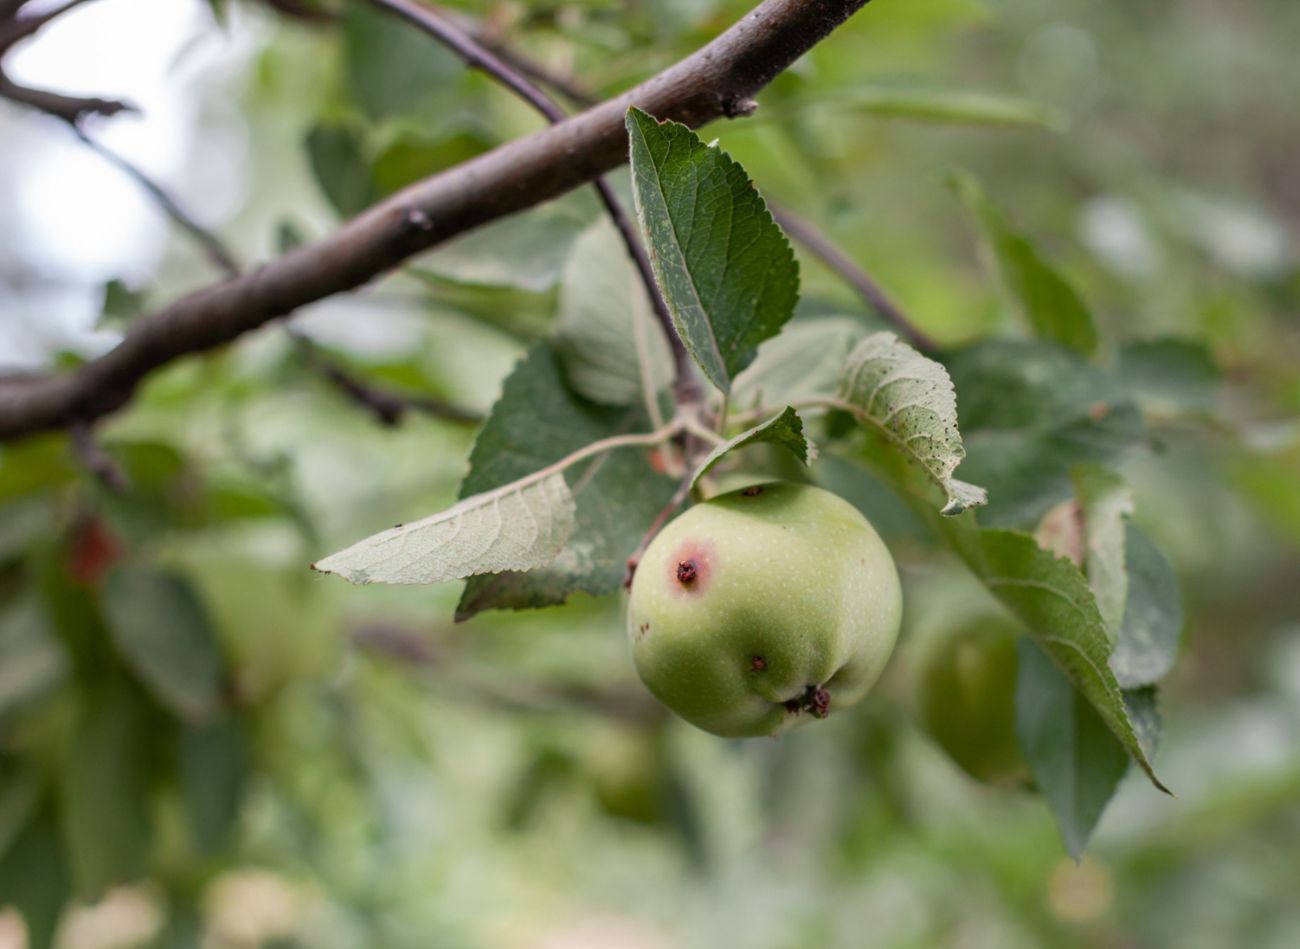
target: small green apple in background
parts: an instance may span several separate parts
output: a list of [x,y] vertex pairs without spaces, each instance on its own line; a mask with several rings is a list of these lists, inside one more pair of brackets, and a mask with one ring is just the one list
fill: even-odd
[[921,726],[965,772],[981,782],[997,785],[1011,785],[1026,782],[1030,776],[1015,733],[1015,695],[1018,664],[1016,641],[1019,632],[1014,622],[1005,616],[981,615],[936,632],[922,645],[917,664],[916,695]]
[[628,609],[628,634],[637,671],[654,696],[683,718],[710,733],[731,737],[770,735],[796,724],[844,709],[861,699],[879,676],[894,647],[901,620],[901,587],[892,557],[872,526],[851,504],[818,487],[779,482],[749,486],[696,505],[668,525],[649,545],[635,572]]

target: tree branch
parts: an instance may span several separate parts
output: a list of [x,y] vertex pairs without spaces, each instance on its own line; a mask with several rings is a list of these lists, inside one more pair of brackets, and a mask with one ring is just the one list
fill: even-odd
[[291,251],[271,264],[190,294],[158,312],[136,320],[117,348],[69,373],[32,380],[0,380],[0,440],[100,417],[122,407],[148,373],[180,356],[214,348],[309,303],[360,286],[412,256],[474,228],[563,194],[627,160],[624,112],[634,104],[654,115],[695,126],[742,111],[753,95],[870,0],[766,0],[742,20],[705,47],[632,90],[561,123],[509,143],[406,188],[351,221],[325,240]]
[[16,17],[17,8],[0,25],[0,56],[5,53],[18,42],[35,33],[48,23],[90,0],[68,0],[63,4],[44,13],[28,17]]
[[[440,10],[415,0],[370,0],[374,4],[407,20],[457,54],[468,66],[482,70],[541,114],[553,125],[565,121],[567,112],[533,82],[457,26]],[[613,190],[603,178],[598,177],[592,182],[603,206],[619,233],[644,286],[653,310],[673,353],[677,383],[676,392],[679,401],[689,401],[699,395],[692,383],[691,361],[657,285],[646,249]]]
[[909,343],[918,349],[933,352],[938,348],[936,342],[918,328],[888,296],[872,277],[812,224],[795,213],[767,202],[775,220],[789,236],[804,246],[854,289],[878,315],[894,326]]

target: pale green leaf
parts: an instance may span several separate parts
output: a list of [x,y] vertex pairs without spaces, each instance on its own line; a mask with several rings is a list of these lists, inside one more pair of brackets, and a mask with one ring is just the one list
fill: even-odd
[[606,405],[628,405],[654,402],[659,392],[671,385],[673,374],[672,354],[661,327],[655,322],[646,290],[615,228],[603,217],[578,237],[563,272],[554,341],[569,383],[585,397]]
[[688,351],[714,385],[728,393],[735,375],[753,360],[758,344],[777,333],[793,313],[798,293],[798,268],[791,248],[743,168],[718,148],[705,145],[688,127],[674,122],[661,123],[635,107],[626,114],[636,210],[661,292]]
[[896,450],[919,466],[940,488],[947,498],[942,513],[953,515],[988,502],[986,490],[951,477],[965,455],[957,423],[956,397],[950,378],[942,365],[921,355],[886,331],[867,336],[853,349],[845,363],[838,385],[838,398],[849,405],[859,421],[880,433]]
[[968,89],[874,86],[860,88],[833,100],[833,105],[843,101],[845,105],[883,116],[932,121],[1015,126],[1028,126],[1059,130],[1065,126],[1067,120],[1061,111],[1034,101],[1018,97]]
[[792,407],[787,407],[779,414],[717,446],[696,469],[692,479],[692,487],[716,464],[730,452],[754,444],[765,443],[778,445],[787,449],[806,465],[816,457],[816,448],[808,442],[804,434],[802,421]]
[[1116,642],[1123,620],[1128,590],[1128,577],[1125,565],[1125,524],[1135,508],[1132,493],[1119,475],[1104,468],[1088,465],[1076,467],[1072,473],[1084,527],[1084,569],[1111,642]]
[[574,529],[575,504],[563,474],[556,472],[543,477],[506,484],[500,488],[465,499],[438,514],[373,535],[314,564],[316,571],[336,574],[353,583],[421,584],[463,579],[474,575],[543,567],[557,557]]
[[794,320],[777,335],[761,344],[753,362],[735,378],[730,402],[736,410],[795,403],[826,393],[834,389],[850,351],[866,333],[861,323],[848,317],[829,316]]
[[1121,686],[1130,689],[1160,681],[1171,669],[1178,650],[1183,622],[1183,616],[1177,580],[1171,567],[1161,552],[1143,531],[1129,523],[1126,531],[1125,558],[1128,581],[1126,606],[1123,621],[1110,663]]
[[979,225],[997,263],[1002,279],[1037,334],[1085,354],[1094,353],[1098,341],[1097,332],[1090,312],[1075,288],[1042,256],[1032,242],[1009,224],[1000,209],[989,200],[977,182],[967,175],[954,177],[954,186]]
[[[579,590],[595,596],[619,589],[625,573],[626,560],[675,489],[675,480],[654,474],[643,451],[625,449],[606,453],[564,472],[577,507],[574,530],[558,556],[546,566],[524,572],[514,571],[470,578],[456,611],[460,621],[486,609],[521,609],[557,605]],[[469,472],[461,486],[462,496],[490,491],[548,465],[597,440],[644,429],[646,422],[642,409],[601,406],[583,399],[565,382],[559,358],[550,343],[540,343],[511,373],[471,453]]]

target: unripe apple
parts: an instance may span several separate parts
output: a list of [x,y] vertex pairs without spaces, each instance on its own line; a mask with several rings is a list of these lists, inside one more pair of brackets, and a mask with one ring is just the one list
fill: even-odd
[[981,616],[939,632],[922,646],[917,669],[917,699],[922,727],[964,771],[979,781],[996,785],[1010,785],[1025,782],[1029,775],[1015,732],[1015,695],[1018,664],[1016,641],[1019,632],[1013,621],[1001,616]]
[[669,524],[648,546],[634,576],[628,610],[628,635],[636,667],[648,690],[682,718],[713,734],[738,737],[768,735],[845,708],[861,699],[880,674],[894,646],[901,619],[901,588],[892,556],[868,521],[848,502],[818,487],[779,482],[750,486],[698,504]]

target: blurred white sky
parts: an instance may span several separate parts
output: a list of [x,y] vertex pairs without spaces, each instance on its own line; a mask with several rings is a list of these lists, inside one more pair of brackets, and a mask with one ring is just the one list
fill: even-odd
[[[6,70],[16,82],[64,92],[120,98],[134,103],[142,112],[89,121],[86,132],[166,185],[192,215],[207,224],[218,223],[238,206],[243,190],[243,128],[238,112],[223,96],[208,94],[255,45],[247,29],[217,30],[204,0],[97,0],[59,18],[5,58]],[[105,281],[115,277],[138,282],[154,272],[168,247],[168,224],[136,183],[76,140],[58,121],[0,101],[0,369],[37,368],[62,349],[90,355],[114,344],[114,334],[95,331]],[[34,12],[53,5],[43,0],[28,6]]]

